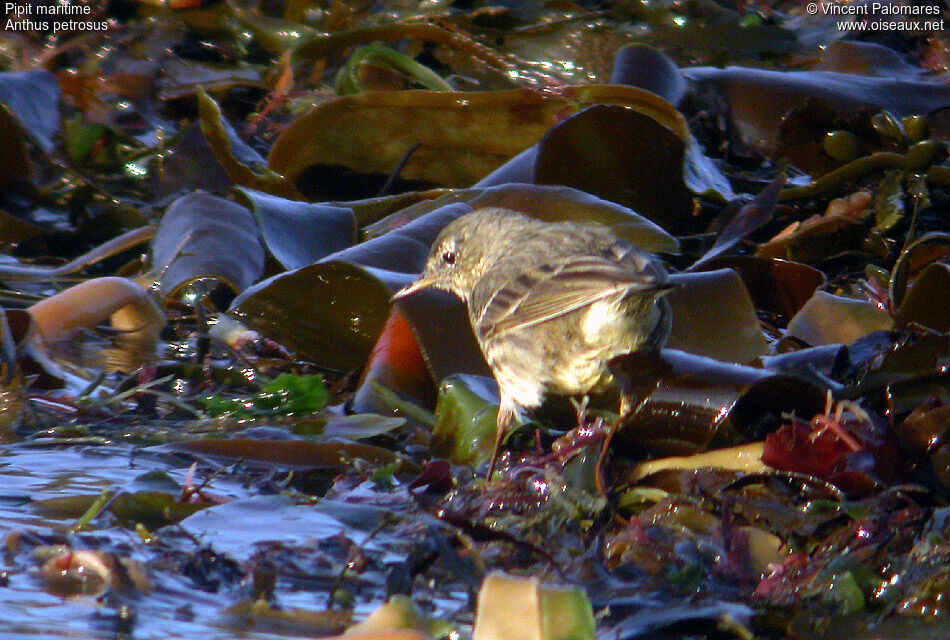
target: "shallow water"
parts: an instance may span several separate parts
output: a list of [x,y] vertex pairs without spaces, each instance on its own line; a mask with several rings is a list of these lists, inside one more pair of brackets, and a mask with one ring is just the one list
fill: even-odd
[[[198,512],[182,521],[154,531],[155,541],[147,545],[129,524],[117,524],[110,513],[101,514],[84,533],[68,533],[75,520],[75,509],[54,509],[45,500],[97,495],[104,490],[135,492],[147,473],[160,471],[179,484],[185,483],[189,464],[168,455],[154,455],[123,446],[47,446],[37,443],[7,446],[0,453],[0,533],[5,539],[5,584],[0,590],[0,634],[4,638],[164,638],[171,637],[234,638],[271,638],[297,635],[284,623],[275,623],[276,630],[256,631],[226,613],[227,608],[250,598],[249,573],[257,562],[277,565],[274,594],[279,607],[318,612],[326,610],[329,588],[339,577],[346,549],[366,542],[367,534],[353,527],[360,521],[370,523],[377,512],[360,506],[299,504],[284,495],[257,495],[235,479],[220,476],[209,485],[208,492],[224,503]],[[135,560],[145,565],[152,587],[147,590],[110,590],[98,597],[80,596],[66,598],[48,593],[36,551],[50,544],[67,544],[75,550],[92,549]],[[361,585],[364,596],[356,599],[357,610],[367,613],[371,601],[381,599],[380,582],[374,579]],[[362,550],[396,559],[395,541],[378,536]],[[124,606],[131,614],[131,623],[119,619]],[[297,629],[300,635],[313,637],[312,629]],[[327,512],[341,513],[345,524]]]

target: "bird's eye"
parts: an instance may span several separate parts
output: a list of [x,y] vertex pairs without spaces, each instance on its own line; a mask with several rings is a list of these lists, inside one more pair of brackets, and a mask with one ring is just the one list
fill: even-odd
[[451,265],[456,262],[456,255],[454,251],[448,250],[443,253],[442,258],[445,263]]

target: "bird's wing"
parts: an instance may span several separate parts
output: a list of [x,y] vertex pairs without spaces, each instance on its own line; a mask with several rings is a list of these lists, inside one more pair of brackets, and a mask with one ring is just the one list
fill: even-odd
[[641,275],[629,265],[594,256],[572,256],[557,262],[535,266],[498,288],[485,305],[476,321],[483,338],[553,320],[601,300],[637,288],[645,290],[664,287],[651,275]]

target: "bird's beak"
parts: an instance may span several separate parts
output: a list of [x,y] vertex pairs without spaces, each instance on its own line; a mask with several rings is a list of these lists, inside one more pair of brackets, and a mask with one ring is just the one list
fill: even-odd
[[421,277],[421,278],[401,289],[392,296],[391,300],[396,300],[404,297],[426,288],[432,287],[435,283],[434,279],[425,277]]

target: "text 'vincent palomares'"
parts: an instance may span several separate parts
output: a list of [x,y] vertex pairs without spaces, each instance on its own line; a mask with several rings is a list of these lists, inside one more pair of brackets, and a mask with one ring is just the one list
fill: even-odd
[[859,16],[938,16],[940,12],[940,7],[936,5],[905,5],[876,2],[857,4],[830,2],[821,2],[817,4],[820,13],[824,15]]

